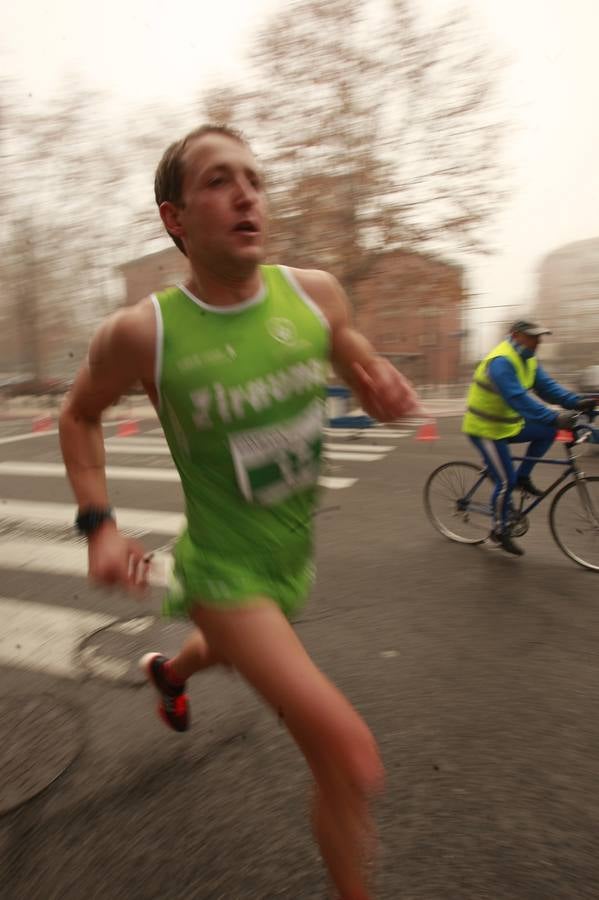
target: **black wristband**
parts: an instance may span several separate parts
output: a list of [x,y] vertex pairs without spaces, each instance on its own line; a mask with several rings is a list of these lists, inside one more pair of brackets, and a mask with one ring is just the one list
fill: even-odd
[[100,525],[108,519],[114,520],[113,511],[111,507],[88,507],[82,510],[79,510],[75,522],[76,527],[80,534],[88,536],[92,534]]

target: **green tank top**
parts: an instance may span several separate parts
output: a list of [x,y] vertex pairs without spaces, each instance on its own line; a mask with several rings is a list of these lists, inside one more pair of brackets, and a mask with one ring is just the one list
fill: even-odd
[[185,499],[188,535],[195,546],[233,556],[274,556],[278,562],[310,551],[322,444],[329,351],[329,329],[326,319],[285,267],[261,266],[263,287],[257,296],[232,307],[213,307],[202,302],[180,285],[152,296],[157,318],[156,381],[160,420],[181,480]]

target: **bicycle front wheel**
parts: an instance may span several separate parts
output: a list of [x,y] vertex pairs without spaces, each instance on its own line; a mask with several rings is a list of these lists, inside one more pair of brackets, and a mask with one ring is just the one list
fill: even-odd
[[557,544],[564,554],[581,566],[599,572],[599,476],[588,476],[581,480],[568,483],[556,495],[552,503],[549,514],[550,529]]
[[433,526],[445,536],[460,543],[479,544],[487,540],[491,528],[492,514],[491,500],[494,484],[479,465],[469,462],[456,461],[443,464],[432,472],[424,487],[424,502],[427,515]]

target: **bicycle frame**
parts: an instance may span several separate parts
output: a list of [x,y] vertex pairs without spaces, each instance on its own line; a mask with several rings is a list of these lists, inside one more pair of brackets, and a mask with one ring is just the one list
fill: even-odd
[[572,437],[564,446],[565,458],[551,459],[530,455],[512,456],[517,468],[521,462],[558,466],[552,483],[536,496],[514,485],[508,493],[503,466],[496,469],[487,456],[479,461],[451,460],[436,467],[430,474],[424,488],[424,500],[426,513],[433,526],[447,538],[463,544],[478,545],[490,539],[512,552],[520,550],[517,545],[512,550],[502,538],[502,532],[516,538],[524,536],[529,530],[529,514],[551,495],[548,526],[559,549],[574,562],[599,573],[599,476],[595,474],[587,476],[581,467],[575,448],[598,433],[585,422],[573,423]]
[[[533,461],[537,464],[555,465],[567,468],[544,490],[542,495],[533,499],[525,507],[523,502],[517,512],[518,517],[526,516],[533,510],[562,483],[572,476],[580,483],[584,483],[585,475],[578,467],[572,448],[576,445],[585,442],[591,436],[587,433],[576,440],[565,445],[566,455],[566,460],[547,459],[542,457],[522,456],[512,456],[512,460],[516,462]],[[488,466],[484,466],[481,470],[480,478],[474,484],[470,490],[462,499],[462,503],[468,505],[482,483],[489,474]],[[586,508],[597,520],[597,515],[593,509],[588,509],[588,497],[583,497]]]
[[566,470],[563,472],[544,490],[542,495],[533,499],[526,507],[522,506],[519,511],[519,515],[527,515],[534,509],[561,484],[572,475],[577,479],[584,479],[584,473],[579,470],[574,456],[571,452],[569,447],[566,447],[568,458],[564,460],[554,460],[534,457],[522,456],[513,456],[512,459],[517,462],[528,461],[550,465],[565,466]]

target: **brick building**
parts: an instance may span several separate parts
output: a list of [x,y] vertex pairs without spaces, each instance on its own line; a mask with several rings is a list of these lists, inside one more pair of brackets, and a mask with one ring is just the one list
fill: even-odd
[[357,324],[379,352],[389,356],[407,376],[417,384],[450,384],[459,380],[462,354],[463,326],[462,322],[464,293],[462,268],[436,257],[410,251],[396,250],[378,256],[367,276],[353,289]]
[[[462,268],[432,256],[403,250],[398,250],[378,255],[367,273],[354,287],[352,297],[356,310],[356,323],[379,352],[388,356],[417,384],[450,384],[459,379],[462,344],[462,304],[464,297]],[[118,268],[125,281],[125,304],[131,304],[152,292],[184,279],[187,273],[187,259],[173,246],[161,251],[130,261]]]

